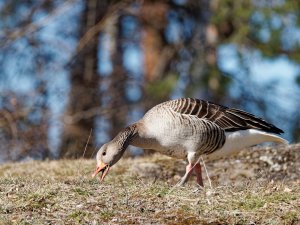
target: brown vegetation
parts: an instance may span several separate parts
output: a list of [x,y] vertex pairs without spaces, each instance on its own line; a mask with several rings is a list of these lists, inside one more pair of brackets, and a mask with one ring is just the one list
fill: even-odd
[[90,177],[95,165],[94,160],[66,160],[41,162],[37,161],[18,163],[5,164],[0,167],[0,224],[147,224],[300,224],[300,156],[300,144],[286,147],[273,148],[275,147],[247,149],[237,156],[226,160],[205,163],[212,180],[212,188],[205,179],[206,189],[199,190],[193,178],[185,187],[172,189],[184,171],[184,162],[159,155],[137,158],[129,158],[123,159],[115,166],[111,170],[104,183],[99,183],[99,180]]

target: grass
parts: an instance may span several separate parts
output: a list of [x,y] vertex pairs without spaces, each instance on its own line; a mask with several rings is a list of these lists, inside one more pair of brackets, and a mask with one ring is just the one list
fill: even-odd
[[[20,163],[10,163],[0,166],[0,224],[289,224],[300,224],[300,187],[299,174],[290,174],[291,179],[286,175],[281,178],[271,179],[264,174],[272,174],[272,165],[261,164],[259,158],[263,151],[255,150],[256,157],[241,156],[226,161],[222,168],[228,164],[228,168],[220,169],[220,161],[207,164],[208,170],[212,176],[213,187],[200,190],[193,179],[185,186],[171,190],[182,173],[184,168],[184,163],[179,160],[173,160],[167,157],[157,155],[134,159],[129,158],[123,159],[110,171],[104,183],[99,183],[99,179],[92,179],[91,174],[95,165],[94,160],[85,160],[35,161]],[[255,172],[245,176],[244,168],[256,168]],[[236,168],[234,178],[230,178],[232,166]],[[298,166],[296,157],[290,157],[296,159],[292,166]],[[146,165],[147,170],[143,171],[142,165]],[[229,182],[223,182],[227,176]],[[299,155],[299,151],[292,153]],[[244,161],[237,161],[241,157]],[[290,159],[284,163],[291,163]],[[241,171],[239,176],[237,171]]]

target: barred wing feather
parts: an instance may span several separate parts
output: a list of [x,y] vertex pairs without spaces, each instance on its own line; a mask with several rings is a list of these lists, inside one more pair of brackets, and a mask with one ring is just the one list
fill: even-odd
[[257,117],[249,113],[238,109],[230,108],[220,105],[212,103],[207,101],[191,98],[180,98],[182,99],[170,100],[159,105],[164,106],[168,106],[173,110],[178,113],[190,115],[194,115],[200,118],[204,118],[215,123],[223,129],[230,132],[234,131],[250,129],[256,129],[277,134],[283,133],[282,130],[260,118]]

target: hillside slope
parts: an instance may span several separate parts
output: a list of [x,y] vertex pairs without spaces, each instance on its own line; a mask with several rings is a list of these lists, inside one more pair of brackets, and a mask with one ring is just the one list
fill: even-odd
[[99,183],[99,179],[92,179],[91,174],[95,166],[95,160],[84,160],[36,161],[20,163],[11,163],[0,166],[0,224],[165,224],[300,224],[300,144],[285,147],[271,148],[258,148],[246,149],[237,156],[226,160],[205,163],[212,183],[211,188],[204,170],[205,190],[198,189],[193,177],[185,187],[172,189],[184,172],[185,164],[182,160],[176,160],[160,155],[154,155],[143,158],[129,158],[123,159],[115,166],[111,170],[104,183]]

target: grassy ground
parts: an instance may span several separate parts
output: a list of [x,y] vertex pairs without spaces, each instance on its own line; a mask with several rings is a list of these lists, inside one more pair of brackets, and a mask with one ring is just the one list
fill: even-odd
[[206,188],[202,191],[196,186],[194,178],[184,187],[172,189],[182,174],[185,166],[184,162],[159,155],[149,156],[145,158],[123,159],[112,169],[106,178],[105,182],[100,184],[98,179],[94,179],[90,176],[95,166],[94,160],[68,160],[37,162],[13,163],[0,165],[0,224],[294,224],[300,224],[300,145],[294,145],[287,148],[258,148],[244,151],[237,157],[205,164],[212,181],[212,188],[205,177]]

